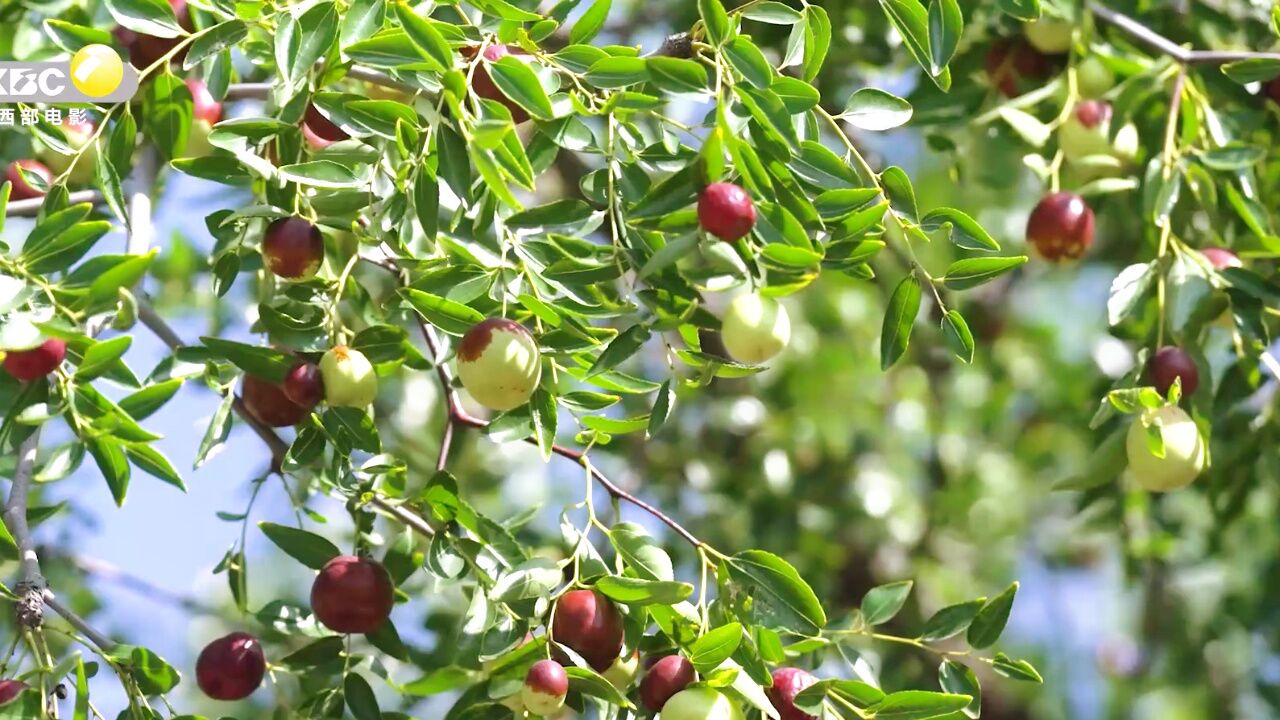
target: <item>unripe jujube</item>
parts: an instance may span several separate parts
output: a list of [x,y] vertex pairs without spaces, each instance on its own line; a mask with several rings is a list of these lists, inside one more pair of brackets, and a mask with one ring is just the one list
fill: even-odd
[[[1134,419],[1127,434],[1126,449],[1130,469],[1137,483],[1147,491],[1161,492],[1182,488],[1194,481],[1203,468],[1205,457],[1204,444],[1196,424],[1186,412],[1175,406],[1165,406],[1155,410],[1145,410],[1142,416]],[[1157,458],[1148,445],[1148,425],[1159,422],[1165,456]]]
[[1072,43],[1073,25],[1067,21],[1043,15],[1040,19],[1027,23],[1024,27],[1024,34],[1027,39],[1035,48],[1047,54],[1058,54],[1067,52],[1071,47]]
[[329,561],[319,572],[313,584],[310,597],[312,610],[317,620],[326,627],[338,633],[370,633],[376,631],[388,619],[394,603],[394,586],[389,574],[382,564],[374,560],[352,556],[339,556]]
[[534,715],[547,716],[559,711],[564,705],[568,689],[568,677],[564,667],[554,660],[544,659],[533,664],[527,673],[520,695],[525,709]]
[[198,687],[210,698],[223,701],[239,700],[251,695],[260,685],[265,673],[266,663],[260,642],[249,633],[235,632],[210,642],[201,652],[196,663],[196,675]]
[[319,369],[323,384],[325,402],[332,407],[348,407],[365,408],[376,399],[378,387],[377,375],[371,363],[362,352],[346,346],[336,346],[326,352],[319,363]]
[[1112,149],[1109,137],[1110,128],[1113,111],[1109,103],[1098,100],[1088,100],[1077,104],[1059,130],[1059,145],[1069,160],[1076,160],[1093,155],[1105,155],[1110,153]]
[[457,362],[458,374],[463,386],[478,403],[492,410],[507,411],[525,404],[538,386],[541,375],[541,358],[537,343],[529,331],[517,322],[503,318],[489,318],[473,326],[462,338],[457,348]]
[[1086,98],[1093,99],[1100,97],[1112,89],[1115,85],[1115,75],[1106,64],[1096,56],[1090,55],[1076,66],[1077,85],[1081,95]]
[[743,712],[736,702],[715,689],[707,687],[696,687],[683,690],[670,698],[659,715],[657,720],[744,720]]
[[790,339],[791,327],[787,311],[777,300],[754,293],[739,296],[733,300],[723,318],[721,334],[724,345],[732,358],[744,363],[757,364],[770,360],[785,348]]

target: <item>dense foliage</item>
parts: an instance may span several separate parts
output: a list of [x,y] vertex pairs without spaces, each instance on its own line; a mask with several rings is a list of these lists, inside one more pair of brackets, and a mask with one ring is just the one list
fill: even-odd
[[[4,466],[12,480],[0,543],[17,579],[3,590],[15,609],[0,676],[0,717],[343,717],[659,716],[663,719],[1065,717],[1078,674],[1048,649],[1001,641],[1018,595],[1063,567],[1114,566],[1138,591],[1131,644],[1098,647],[1116,718],[1141,706],[1253,718],[1280,700],[1266,666],[1280,628],[1264,590],[1277,571],[1271,336],[1280,302],[1272,210],[1280,54],[1247,50],[1274,44],[1280,15],[1246,5],[1129,8],[1006,0],[962,8],[956,0],[678,2],[614,8],[610,0],[424,2],[111,0],[5,5],[0,55],[28,60],[61,57],[95,42],[118,48],[143,76],[134,102],[88,108],[85,123],[49,115],[0,131],[8,245],[0,247],[0,388]],[[33,544],[32,527],[60,522],[61,504],[39,505],[48,489],[101,477],[122,505],[137,471],[186,489],[148,419],[193,385],[219,396],[193,460],[197,470],[245,423],[270,450],[271,468],[251,479],[244,512],[224,512],[226,630],[184,668],[149,649],[145,632],[119,643],[79,616],[97,609],[74,562]],[[213,244],[207,258],[182,238],[157,242],[149,208],[179,174],[226,186],[217,211],[202,219]],[[557,524],[503,496],[518,467],[494,459],[510,445],[532,445],[574,488]],[[311,589],[259,603],[249,543],[271,542],[274,560],[316,571]],[[154,333],[172,353],[143,374],[131,360],[136,335]],[[208,310],[212,331],[186,339],[169,327],[179,306]],[[277,491],[296,511],[296,525],[259,521],[254,502]],[[95,705],[105,679],[118,681],[122,708]],[[1062,290],[1101,279],[1109,296]],[[433,418],[406,425],[403,409],[430,408]],[[1050,606],[1066,601],[1042,585],[1033,592]],[[1026,656],[1049,655],[1044,678]]]

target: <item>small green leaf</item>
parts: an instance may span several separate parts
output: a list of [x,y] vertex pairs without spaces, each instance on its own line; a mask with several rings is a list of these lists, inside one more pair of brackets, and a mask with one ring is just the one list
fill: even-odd
[[912,581],[902,581],[875,587],[868,591],[861,602],[861,610],[864,622],[870,626],[879,625],[893,618],[899,611],[909,596],[913,585]]
[[948,267],[944,282],[947,287],[954,290],[963,290],[981,285],[1027,262],[1027,256],[968,258],[954,262]]
[[324,537],[296,528],[264,521],[257,524],[263,533],[276,545],[287,554],[312,569],[319,570],[329,561],[342,554],[338,547]]
[[883,323],[880,346],[881,369],[886,370],[894,364],[907,349],[914,322],[919,312],[921,300],[921,285],[917,277],[913,273],[904,278],[896,287],[890,299]]
[[858,128],[871,131],[882,131],[898,127],[911,120],[913,109],[909,102],[890,93],[876,88],[861,88],[850,97],[841,116],[846,121]]
[[967,643],[976,650],[988,647],[996,642],[1002,633],[1007,622],[1018,588],[1018,583],[1014,582],[999,595],[985,603],[969,627],[966,636]]

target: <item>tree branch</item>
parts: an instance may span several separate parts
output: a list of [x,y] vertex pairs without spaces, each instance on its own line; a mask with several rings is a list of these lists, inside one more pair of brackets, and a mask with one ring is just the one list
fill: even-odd
[[1245,59],[1267,59],[1280,60],[1280,53],[1272,52],[1238,51],[1194,51],[1177,44],[1138,21],[1114,10],[1095,0],[1091,0],[1088,4],[1089,12],[1141,42],[1183,64],[1195,64],[1218,65]]
[[16,610],[17,623],[21,626],[34,629],[42,624],[43,616],[41,599],[45,584],[27,520],[28,498],[38,450],[40,429],[38,427],[19,445],[17,462],[8,499],[5,504],[4,521],[18,548],[20,563],[20,573],[16,588],[19,598]]
[[[26,199],[9,202],[5,209],[5,217],[36,217],[44,201],[43,197]],[[96,205],[102,204],[103,200],[101,193],[95,190],[82,190],[69,193],[68,198],[70,204],[77,204],[87,202]]]

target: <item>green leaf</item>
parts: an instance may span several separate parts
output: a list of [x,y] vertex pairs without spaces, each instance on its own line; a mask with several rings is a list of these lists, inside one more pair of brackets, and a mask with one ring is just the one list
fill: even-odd
[[931,62],[929,70],[932,75],[937,76],[943,72],[954,55],[959,43],[963,29],[963,16],[957,0],[930,0],[928,11],[928,35],[931,54],[930,58]]
[[77,368],[75,376],[77,381],[87,381],[99,376],[110,369],[130,347],[132,343],[132,337],[125,335],[92,344],[85,352]]
[[[772,86],[774,78],[774,71],[765,55],[748,37],[739,35],[735,37],[724,46],[722,51],[725,57],[737,72],[749,83],[758,88],[767,89]],[[719,0],[706,0],[718,4]]]
[[864,622],[870,626],[879,625],[893,618],[899,611],[910,594],[913,585],[912,581],[902,581],[875,587],[868,591],[861,602],[861,610]]
[[553,119],[554,111],[551,102],[534,71],[524,61],[513,55],[508,55],[489,65],[489,73],[493,81],[506,96],[526,110],[533,117],[545,120]]
[[1007,622],[1018,588],[1018,583],[1014,582],[999,595],[985,603],[969,627],[966,635],[966,639],[970,646],[976,649],[986,648],[995,643],[999,638]]
[[123,410],[136,419],[141,420],[149,416],[170,400],[182,386],[183,380],[179,378],[150,385],[121,399],[118,404]]
[[874,715],[877,720],[926,720],[943,716],[964,709],[973,699],[967,695],[912,690],[893,693],[884,698],[874,709]]
[[721,0],[697,0],[697,4],[699,15],[703,21],[703,25],[708,39],[712,44],[718,46],[723,44],[730,38],[732,31],[730,20]]
[[165,455],[150,445],[142,443],[130,443],[124,446],[127,457],[141,470],[185,492],[186,488],[179,474]]
[[625,708],[633,707],[629,700],[610,682],[590,669],[573,666],[565,669],[569,679],[569,690],[602,700],[609,704]]
[[743,17],[753,20],[770,24],[781,25],[793,25],[805,18],[800,12],[780,2],[768,1],[746,6],[742,11]]
[[160,38],[173,38],[186,34],[179,24],[173,9],[168,2],[161,0],[105,0],[106,7],[117,23],[135,32]]
[[594,587],[610,598],[624,604],[638,606],[652,604],[674,605],[691,597],[694,588],[690,584],[681,582],[650,580],[611,575],[607,575],[599,580]]
[[648,58],[646,62],[651,80],[663,90],[672,93],[699,93],[708,90],[709,80],[705,68],[697,62],[687,59],[657,56]]
[[345,52],[356,62],[374,67],[391,68],[423,62],[425,58],[418,46],[402,31],[385,31],[363,40],[356,42],[345,48]]
[[354,672],[348,672],[345,676],[343,684],[343,693],[347,706],[356,720],[381,720],[382,715],[373,691],[368,682],[360,675]]
[[920,307],[921,299],[921,285],[915,275],[911,274],[904,278],[896,287],[890,299],[888,308],[883,322],[880,346],[881,369],[886,370],[894,364],[907,349],[913,326]]
[[955,290],[969,289],[985,283],[1027,262],[1027,256],[1013,256],[1009,257],[991,257],[962,259],[953,263],[948,267],[944,281],[946,287]]
[[803,12],[805,21],[804,28],[804,35],[802,76],[804,80],[811,82],[816,78],[821,69],[831,45],[832,27],[829,17],[825,9],[816,5],[806,5]]
[[1242,84],[1257,82],[1266,82],[1280,75],[1280,59],[1268,58],[1249,58],[1222,65],[1222,72],[1235,82]]
[[948,232],[952,243],[963,249],[981,251],[998,251],[1000,247],[996,240],[968,214],[954,208],[944,207],[929,211],[921,218],[920,227],[927,232],[942,229]]
[[274,55],[277,67],[282,68],[288,86],[298,87],[312,68],[332,47],[338,37],[338,12],[334,2],[318,2],[296,17],[287,11],[278,16],[280,20],[274,36]]
[[653,580],[670,581],[675,577],[672,562],[669,556],[645,530],[642,526],[628,522],[615,524],[609,533],[610,542],[629,568],[642,578]]
[[1028,661],[1011,658],[1001,651],[994,657],[992,665],[994,671],[1005,677],[1039,684],[1043,684],[1043,679],[1039,672]]
[[967,363],[972,363],[975,352],[975,342],[967,323],[959,311],[955,310],[948,310],[941,323],[946,342],[959,359]]
[[450,334],[461,336],[475,324],[484,320],[485,316],[472,308],[449,299],[414,289],[404,289],[401,293],[414,309],[433,325]]
[[942,607],[926,622],[920,636],[921,641],[932,642],[948,639],[967,629],[985,603],[985,598]]
[[1208,167],[1216,170],[1229,171],[1246,169],[1260,162],[1266,155],[1265,149],[1255,145],[1250,145],[1240,142],[1232,142],[1225,146],[1211,149],[1200,154],[1201,161]]
[[582,14],[574,24],[570,31],[570,44],[586,43],[596,36],[604,26],[612,5],[611,0],[595,0],[587,11]]
[[874,88],[861,88],[852,95],[847,103],[841,118],[858,128],[871,131],[882,131],[898,127],[911,120],[913,109],[909,102],[890,93]]
[[280,383],[296,361],[292,356],[271,348],[246,344],[215,337],[201,337],[201,342],[214,356],[223,358],[250,374],[274,383]]
[[757,623],[767,628],[789,630],[808,635],[817,634],[826,625],[826,615],[814,592],[793,567],[780,557],[762,550],[748,550],[725,559],[722,565],[727,571],[741,596],[752,600],[749,613]]
[[619,88],[648,81],[650,76],[647,62],[644,58],[632,57],[609,57],[595,62],[585,75],[587,81],[598,88],[609,89]]
[[110,437],[87,438],[86,447],[106,480],[113,498],[118,506],[123,505],[126,496],[130,478],[130,469],[121,442]]
[[880,4],[889,20],[898,31],[908,51],[941,90],[946,91],[950,89],[951,80],[949,71],[944,68],[939,72],[933,72],[933,56],[930,46],[930,38],[928,13],[919,0],[880,0]]
[[963,713],[970,718],[979,718],[981,710],[981,689],[980,684],[973,670],[967,666],[951,659],[946,659],[939,667],[939,683],[943,690],[951,694],[968,695],[974,699],[963,709]]
[[323,568],[326,563],[342,554],[338,547],[324,537],[296,528],[264,521],[257,524],[268,538],[278,547],[291,557],[310,568],[317,570]]
[[63,20],[52,18],[44,20],[44,30],[55,43],[63,49],[73,53],[87,45],[94,44],[100,44],[111,45],[113,41],[110,33],[104,30],[88,27]]
[[909,178],[903,169],[897,166],[892,166],[883,170],[880,176],[881,184],[893,210],[914,222],[918,221],[918,208],[913,186]]
[[738,623],[731,623],[711,630],[699,637],[688,649],[688,658],[699,673],[705,676],[717,668],[737,650],[743,638],[743,627]]
[[649,417],[649,422],[646,432],[648,437],[653,437],[668,419],[676,403],[677,396],[670,380],[666,380],[656,394],[655,401]]
[[382,27],[385,16],[385,0],[353,0],[344,14],[340,29],[340,45],[344,48],[369,37]]
[[454,55],[453,50],[440,32],[429,21],[424,19],[405,3],[397,2],[395,6],[396,15],[409,38],[420,50],[423,56],[437,73],[453,68]]
[[238,45],[248,36],[248,28],[242,20],[232,19],[214,26],[202,32],[190,45],[183,62],[183,70],[190,70],[194,68],[206,59],[226,49]]
[[367,183],[356,175],[349,166],[330,160],[313,160],[305,162],[281,166],[278,170],[281,179],[310,187],[333,189],[345,189],[362,187]]

